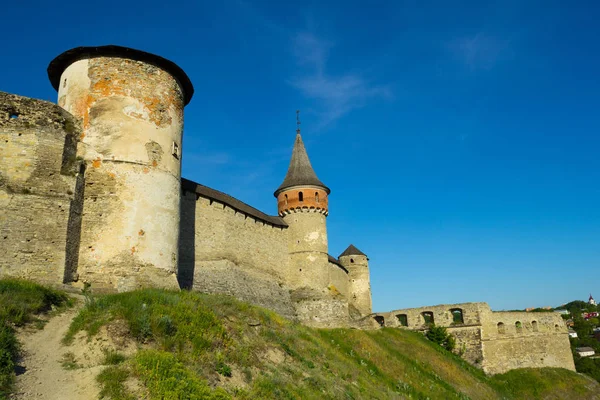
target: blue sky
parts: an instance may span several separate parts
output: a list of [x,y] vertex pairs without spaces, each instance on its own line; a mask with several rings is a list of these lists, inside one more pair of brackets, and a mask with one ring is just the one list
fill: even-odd
[[100,3],[65,0],[59,3],[36,0],[4,3],[1,35],[0,90],[55,101],[57,96],[46,79],[45,68],[53,57],[74,46],[117,44],[152,52],[173,60],[189,74],[197,93],[187,108],[183,153],[183,176],[228,193],[270,214],[277,213],[273,192],[285,176],[295,132],[295,110],[300,108],[303,136],[316,173],[332,190],[328,223],[330,253],[337,256],[351,242],[369,255],[375,311],[452,302],[487,301],[495,310],[554,305],[600,293],[597,275],[600,265],[600,46],[599,6],[593,2],[526,1],[468,2],[377,1],[247,1],[130,2],[107,0]]

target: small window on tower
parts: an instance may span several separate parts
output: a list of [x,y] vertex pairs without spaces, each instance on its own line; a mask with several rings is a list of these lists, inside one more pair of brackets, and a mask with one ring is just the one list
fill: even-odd
[[318,204],[319,202],[319,196],[318,192],[315,192],[315,199]]
[[288,203],[288,195],[286,194],[284,195],[285,199],[285,204],[287,207]]
[[302,202],[303,202],[303,192],[299,192],[299,201]]
[[175,142],[173,142],[172,147],[172,155],[177,159],[181,158],[180,157],[179,150],[179,145]]

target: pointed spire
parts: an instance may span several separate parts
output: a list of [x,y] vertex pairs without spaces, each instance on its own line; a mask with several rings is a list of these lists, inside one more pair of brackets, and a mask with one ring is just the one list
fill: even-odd
[[314,186],[322,188],[329,194],[331,190],[321,182],[317,177],[313,169],[301,137],[300,130],[300,122],[298,117],[299,111],[297,111],[297,128],[295,141],[291,159],[287,173],[282,183],[275,192],[275,197],[284,190],[296,186]]
[[361,255],[366,257],[366,255],[352,244],[350,244],[346,250],[337,258],[339,258],[343,256],[357,255]]

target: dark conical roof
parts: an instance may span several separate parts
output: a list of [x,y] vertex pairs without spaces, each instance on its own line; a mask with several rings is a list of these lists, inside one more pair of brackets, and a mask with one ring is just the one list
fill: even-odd
[[274,193],[276,197],[281,192],[286,189],[296,186],[314,186],[322,188],[329,194],[331,190],[321,182],[317,177],[312,167],[300,134],[298,130],[295,141],[291,159],[287,173],[282,183]]
[[361,255],[366,257],[367,255],[365,254],[353,245],[352,244],[348,246],[348,247],[338,258],[342,257],[343,256],[357,255]]

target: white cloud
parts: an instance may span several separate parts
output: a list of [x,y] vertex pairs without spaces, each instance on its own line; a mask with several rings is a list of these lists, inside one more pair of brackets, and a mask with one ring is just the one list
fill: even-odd
[[296,57],[298,66],[304,68],[304,74],[300,77],[291,80],[290,84],[300,90],[303,95],[319,102],[319,109],[324,110],[318,113],[321,118],[321,125],[326,125],[341,117],[353,109],[365,106],[369,99],[381,97],[388,98],[392,96],[391,88],[381,85],[374,85],[358,73],[338,75],[328,74],[326,70],[330,50],[334,47],[333,43],[319,38],[312,33],[300,32],[294,38],[294,53]]
[[465,37],[451,41],[448,45],[449,50],[453,53],[456,58],[472,70],[479,69],[492,69],[509,48],[509,42],[480,32],[471,37]]

